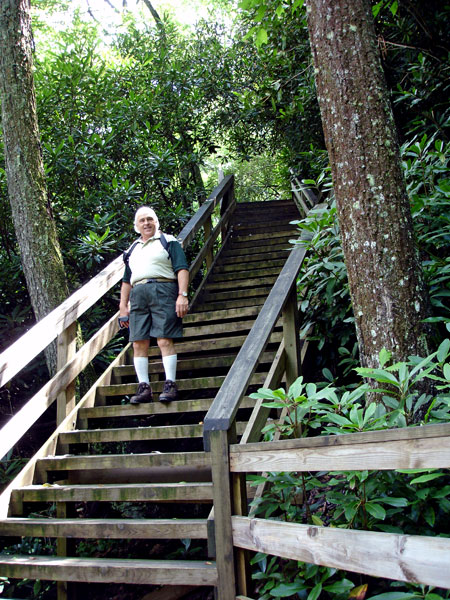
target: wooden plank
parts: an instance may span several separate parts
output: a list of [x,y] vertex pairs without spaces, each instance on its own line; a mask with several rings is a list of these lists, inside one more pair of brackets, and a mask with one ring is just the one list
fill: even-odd
[[[64,368],[76,355],[77,322],[70,325],[65,331],[58,335],[57,342],[57,372]],[[76,401],[76,388],[75,378],[66,385],[64,390],[59,393],[57,399],[57,415],[56,422],[57,426],[63,421],[69,412],[74,408]]]
[[[224,338],[215,338],[204,340],[195,340],[175,342],[175,347],[178,354],[185,352],[192,354],[195,354],[199,352],[206,352],[225,349],[229,351],[234,348],[240,348],[246,339],[246,336],[231,336]],[[155,347],[151,347],[149,351],[149,356],[159,356],[160,354],[159,348]],[[273,332],[271,340],[275,342],[280,341],[281,337],[280,332]]]
[[202,322],[233,320],[239,317],[240,318],[256,316],[259,312],[260,308],[259,306],[253,306],[237,309],[232,309],[217,311],[210,311],[190,313],[183,318],[183,325],[185,328],[185,332],[189,330],[185,327],[195,323]]
[[9,518],[0,521],[0,529],[3,536],[22,536],[31,537],[115,539],[180,539],[184,538],[199,539],[207,539],[207,528],[206,519],[89,519],[75,518],[71,519],[43,518]]
[[261,281],[267,282],[275,279],[278,275],[281,269],[277,267],[275,268],[255,270],[243,273],[237,272],[233,274],[219,274],[209,278],[206,285],[208,289],[214,287],[214,288],[223,289],[228,288],[230,284],[234,284],[238,287],[249,287],[253,285],[261,285]]
[[210,435],[214,509],[215,544],[218,579],[218,597],[222,600],[235,600],[236,589],[233,544],[231,522],[231,496],[230,477],[228,461],[228,435],[226,431],[213,431]]
[[283,336],[285,348],[286,362],[286,389],[288,389],[300,375],[301,367],[300,342],[299,331],[299,317],[297,305],[297,295],[296,282],[293,282],[289,294],[288,300],[285,305],[282,312],[283,322]]
[[[220,388],[226,376],[219,376],[217,377],[205,377],[177,380],[177,386],[180,391],[188,390],[203,389]],[[117,396],[135,394],[138,388],[138,383],[128,383],[126,384],[118,384],[106,386],[102,386],[98,391],[102,396]],[[265,377],[263,373],[257,373],[249,380],[249,384],[259,384],[263,382]],[[152,388],[155,393],[160,393],[163,389],[164,381],[152,382]]]
[[223,303],[229,300],[237,299],[241,299],[245,295],[247,303],[250,298],[261,297],[266,297],[269,293],[272,288],[270,285],[265,287],[251,288],[249,289],[233,291],[227,291],[213,292],[205,291],[204,295],[202,299],[208,306],[210,302],[214,302],[219,300]]
[[255,551],[343,570],[366,574],[371,576],[423,584],[450,589],[450,539],[439,537],[431,537],[329,528],[236,516],[232,518],[233,530],[233,542],[236,546]]
[[257,452],[231,452],[230,463],[232,472],[289,471],[305,472],[310,471],[372,470],[448,468],[450,464],[450,436],[444,437],[394,441],[387,441],[361,444],[343,445],[302,448],[281,451],[269,449]]
[[203,452],[172,452],[156,453],[152,453],[127,454],[81,455],[67,455],[47,457],[38,461],[40,471],[59,470],[77,470],[81,469],[92,470],[135,469],[145,469],[152,468],[159,469],[163,468],[176,470],[180,468],[188,467],[195,471],[210,467],[210,457],[209,453]]
[[46,347],[51,342],[99,299],[114,285],[121,279],[123,272],[123,259],[120,255],[85,285],[73,294],[58,307],[41,320],[0,355],[0,386],[4,385]]
[[[271,409],[263,406],[264,400],[260,399],[255,401],[255,405],[242,436],[240,441],[240,445],[246,444],[250,442],[258,442],[261,436],[261,430],[264,426],[267,420],[268,415]],[[276,389],[280,384],[285,368],[286,357],[285,353],[284,340],[282,340],[278,349],[271,367],[262,387],[270,389]]]
[[184,328],[184,332],[185,338],[198,337],[208,335],[217,335],[229,332],[231,333],[250,330],[254,322],[254,319],[242,321],[235,320],[231,322],[219,323],[220,322],[203,325],[198,325]]
[[[63,444],[105,443],[112,442],[126,442],[156,440],[171,439],[190,439],[203,437],[203,423],[199,424],[172,425],[156,426],[146,426],[130,428],[126,427],[117,428],[76,430],[60,434],[60,439]],[[237,423],[237,431],[238,435],[242,434],[245,428],[245,423]]]
[[248,242],[239,246],[240,245],[231,246],[229,243],[221,254],[220,260],[220,264],[233,258],[234,257],[239,261],[253,260],[253,257],[258,256],[259,261],[262,254],[273,256],[274,254],[279,256],[288,255],[293,246],[289,241],[282,240],[281,242],[271,243],[269,247],[262,242],[257,244],[255,243]]
[[[322,436],[283,440],[276,442],[271,442],[270,448],[274,451],[282,450],[282,451],[301,448],[318,448],[334,446],[361,444],[366,444],[370,442],[378,443],[387,441],[410,440],[431,438],[446,437],[450,436],[450,423],[437,424],[425,425],[418,427],[413,427],[347,434]],[[240,452],[253,452],[267,449],[267,442],[263,442],[244,445],[231,445],[231,452],[235,453]]]
[[[80,418],[86,419],[105,418],[115,418],[131,416],[147,416],[151,414],[165,414],[207,411],[212,403],[213,398],[204,398],[206,399],[188,400],[180,400],[170,403],[157,403],[138,405],[131,404],[125,405],[114,405],[93,407],[80,410]],[[253,408],[256,401],[248,397],[244,397],[240,408]]]
[[241,297],[237,299],[228,300],[211,302],[205,301],[199,302],[196,308],[196,310],[202,311],[207,310],[213,311],[214,310],[219,310],[235,308],[239,307],[262,306],[265,301],[265,295],[260,297]]
[[271,232],[269,239],[266,233],[261,233],[246,235],[234,234],[231,241],[231,245],[234,247],[237,245],[241,246],[245,242],[252,242],[258,243],[264,246],[268,245],[269,247],[272,243],[279,244],[284,240],[288,240],[293,237],[297,237],[296,233],[281,231]]
[[185,584],[201,586],[214,586],[217,582],[217,573],[215,564],[208,561],[153,561],[141,559],[103,559],[81,558],[62,558],[33,555],[29,557],[0,555],[0,569],[3,576],[20,579],[33,579],[63,581],[73,581],[93,583],[108,583],[158,585],[170,585]]
[[89,502],[93,501],[106,502],[134,502],[138,501],[145,502],[210,502],[212,498],[212,487],[210,483],[204,482],[186,482],[188,483],[116,484],[88,485],[51,485],[47,487],[37,485],[27,486],[12,492],[12,497],[22,498],[24,502]]
[[218,429],[228,429],[235,418],[236,412],[250,380],[258,364],[259,358],[264,351],[272,331],[287,300],[287,295],[302,265],[306,252],[305,248],[298,246],[293,249],[290,255],[255,322],[227,376],[226,380],[219,391],[205,419],[204,429],[207,437],[209,432]]
[[214,273],[218,274],[231,273],[235,273],[241,277],[243,273],[248,271],[252,272],[254,269],[258,269],[262,266],[267,267],[279,267],[281,269],[287,256],[283,257],[267,259],[264,254],[262,259],[258,261],[258,260],[241,261],[233,264],[225,263],[225,264],[216,266]]
[[21,438],[35,422],[55,400],[58,394],[66,388],[104,347],[112,338],[118,329],[117,320],[118,312],[77,352],[73,359],[33,396],[3,427],[0,431],[0,456],[3,457]]

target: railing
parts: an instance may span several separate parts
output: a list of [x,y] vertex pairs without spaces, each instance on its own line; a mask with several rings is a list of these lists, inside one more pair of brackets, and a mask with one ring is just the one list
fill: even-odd
[[[378,577],[445,588],[450,588],[450,538],[397,534],[323,527],[244,517],[235,512],[231,519],[232,540],[235,547]],[[450,464],[450,423],[412,428],[278,441],[269,443],[237,444],[230,447],[229,464],[232,475],[264,471],[303,472],[357,470],[375,470],[448,468]]]
[[[247,517],[246,474],[251,472],[282,471],[300,472],[408,468],[448,468],[450,464],[450,425],[435,425],[397,430],[259,443],[261,433],[271,410],[262,406],[262,399],[256,405],[238,445],[236,441],[235,417],[248,385],[278,319],[283,315],[283,339],[263,387],[277,388],[284,376],[287,387],[298,377],[302,356],[298,331],[298,313],[295,281],[305,257],[305,248],[299,244],[293,250],[204,420],[204,447],[211,452],[214,505],[210,520],[215,522],[209,541],[215,552],[221,600],[247,599],[250,592],[249,573],[245,552],[249,550],[374,576],[450,588],[450,539],[337,529]],[[310,208],[305,205],[305,214]]]
[[[58,342],[58,373],[36,393],[0,430],[0,457],[4,457],[33,425],[46,409],[58,399],[57,427],[54,433],[2,495],[0,499],[0,518],[6,516],[10,490],[15,486],[31,483],[37,458],[53,453],[56,447],[57,434],[74,428],[78,409],[94,405],[96,387],[101,384],[109,384],[113,367],[124,363],[126,348],[75,407],[75,381],[82,371],[96,355],[102,351],[118,331],[117,312],[103,326],[81,349],[75,352],[75,342],[77,319],[109,291],[121,279],[123,271],[123,259],[119,256],[90,281],[33,327],[0,355],[0,386],[4,385],[18,373],[50,343],[56,338]],[[230,175],[223,179],[180,233],[178,240],[186,249],[203,228],[203,245],[190,267],[190,281],[196,275],[206,261],[207,270],[213,262],[215,243],[222,233],[222,243],[226,234],[230,218],[235,208],[234,189],[234,176]],[[220,202],[220,216],[217,225],[212,230],[212,214]]]
[[[296,280],[306,254],[305,246],[295,244],[252,328],[227,375],[204,420],[204,448],[211,452],[214,512],[209,518],[214,520],[214,538],[209,541],[215,552],[221,600],[236,600],[236,584],[239,591],[245,594],[247,589],[248,571],[244,556],[239,551],[235,554],[233,547],[232,514],[245,515],[247,507],[245,478],[239,475],[230,476],[229,446],[235,439],[235,418],[244,395],[277,322],[281,315],[283,320],[283,338],[263,387],[278,386],[284,375],[288,386],[299,376],[301,359],[301,347],[299,333]],[[259,439],[260,433],[268,415],[267,409],[259,402],[255,407],[241,440],[241,444]]]

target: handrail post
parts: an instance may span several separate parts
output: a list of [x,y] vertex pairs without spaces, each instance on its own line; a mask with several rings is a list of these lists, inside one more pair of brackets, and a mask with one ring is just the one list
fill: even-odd
[[282,311],[283,321],[283,335],[286,358],[286,385],[287,389],[299,376],[301,371],[301,351],[300,340],[298,332],[299,328],[299,317],[297,301],[296,282],[294,281],[289,294],[288,299]]
[[[204,241],[205,245],[206,243],[209,239],[211,235],[212,227],[212,220],[210,215],[203,227],[204,229]],[[206,255],[206,265],[208,270],[209,270],[213,262],[213,248],[211,247],[208,251]]]
[[[231,184],[229,188],[222,198],[220,214],[223,216],[228,208],[235,202],[234,185],[234,174],[231,177]],[[223,241],[228,231],[229,225],[227,222],[222,228],[221,233],[221,237]]]
[[236,600],[236,585],[231,517],[232,513],[232,497],[230,476],[228,431],[224,430],[210,431],[210,445],[213,491],[215,540],[216,560],[218,575],[218,597],[222,600]]
[[[57,336],[57,369],[58,371],[65,367],[68,362],[75,356],[76,352],[77,321],[75,321],[60,334]],[[76,402],[76,384],[75,380],[68,384],[65,390],[58,395],[57,400],[57,427],[60,424],[74,407]]]

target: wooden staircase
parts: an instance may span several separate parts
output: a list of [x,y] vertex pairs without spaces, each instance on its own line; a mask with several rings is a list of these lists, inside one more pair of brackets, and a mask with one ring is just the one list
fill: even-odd
[[[98,588],[91,584],[135,584],[136,598],[150,597],[154,589],[140,586],[193,586],[216,587],[218,580],[216,564],[208,549],[214,546],[210,519],[213,500],[210,453],[203,449],[203,423],[206,414],[253,325],[289,254],[289,242],[297,229],[288,222],[300,218],[295,204],[289,201],[237,204],[227,230],[222,232],[224,242],[219,252],[209,260],[208,274],[194,298],[190,312],[184,319],[184,339],[177,343],[179,401],[167,404],[157,401],[165,378],[158,348],[151,348],[149,369],[155,400],[149,404],[131,405],[126,398],[137,390],[130,347],[126,347],[111,369],[108,383],[95,387],[95,402],[77,410],[74,429],[58,432],[54,445],[55,453],[36,459],[32,483],[11,489],[8,517],[0,521],[0,537],[25,537],[55,539],[53,555],[0,555],[0,576],[58,581],[58,598],[112,598],[111,587]],[[255,402],[248,395],[264,384],[283,336],[283,325],[281,317],[272,333],[239,407],[235,432],[238,441],[243,432]],[[89,554],[92,543],[97,546],[97,556]],[[195,548],[191,554],[186,549],[190,544]],[[195,540],[183,544],[176,540]]]

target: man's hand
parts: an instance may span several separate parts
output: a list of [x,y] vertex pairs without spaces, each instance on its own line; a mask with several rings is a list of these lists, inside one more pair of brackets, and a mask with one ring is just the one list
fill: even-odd
[[178,317],[182,318],[187,314],[189,306],[188,303],[188,298],[180,294],[177,298],[176,303],[176,313]]

